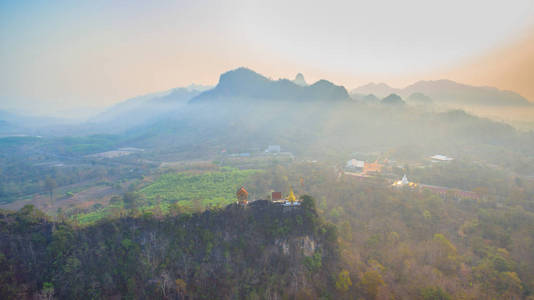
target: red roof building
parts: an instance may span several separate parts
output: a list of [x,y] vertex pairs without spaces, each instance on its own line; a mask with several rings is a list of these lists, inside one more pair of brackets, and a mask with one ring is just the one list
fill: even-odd
[[271,196],[272,201],[277,201],[282,200],[282,193],[280,192],[272,192],[272,198]]

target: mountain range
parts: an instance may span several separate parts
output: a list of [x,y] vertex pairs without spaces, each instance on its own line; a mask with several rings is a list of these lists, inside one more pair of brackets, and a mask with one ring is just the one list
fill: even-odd
[[[368,103],[401,104],[405,101],[409,104],[447,104],[453,107],[460,107],[464,105],[482,105],[491,106],[508,105],[523,106],[531,104],[526,99],[515,93],[487,87],[476,87],[462,84],[447,80],[429,81],[420,81],[403,89],[393,88],[383,83],[376,84],[372,83],[352,90],[350,95],[344,87],[325,80],[320,80],[310,85],[306,83],[303,75],[299,73],[294,80],[284,79],[273,80],[246,68],[240,68],[223,73],[220,77],[218,84],[214,87],[209,86],[191,85],[136,97],[120,102],[82,124],[65,126],[55,126],[52,133],[49,124],[38,118],[16,118],[8,114],[0,114],[0,133],[5,134],[74,134],[119,133],[136,128],[142,128],[168,119],[183,120],[194,114],[202,114],[225,118],[232,114],[231,110],[248,111],[248,116],[284,113],[289,109],[304,111],[320,108],[325,109],[351,102],[351,98],[361,100]],[[190,104],[200,104],[207,105],[204,109],[195,111],[195,105]],[[392,96],[385,101],[379,101],[393,94],[399,95],[403,99]],[[221,112],[214,113],[216,109],[228,112],[223,117]],[[361,106],[351,106],[351,109],[363,110]],[[33,124],[39,131],[31,130]],[[264,124],[267,126],[278,117]],[[258,111],[261,106],[265,111]]]
[[217,86],[213,89],[202,93],[191,100],[190,103],[220,100],[221,99],[239,98],[271,100],[284,100],[307,101],[328,100],[333,101],[350,99],[348,92],[343,86],[338,86],[326,80],[320,80],[310,85],[306,85],[303,76],[297,76],[294,82],[287,79],[272,80],[249,69],[245,68],[240,68],[227,72],[221,75]]
[[103,126],[108,128],[112,128],[113,131],[121,131],[132,127],[139,126],[152,121],[164,115],[180,109],[187,104],[190,99],[200,94],[202,92],[193,88],[198,88],[198,86],[191,88],[177,88],[162,92],[149,94],[129,99],[119,103],[89,120],[86,124],[92,124],[97,129]]
[[[391,87],[384,83],[370,83],[359,87],[351,91],[351,95],[367,95],[372,94],[380,98],[386,97],[391,94],[397,94],[404,98],[409,98],[414,94],[418,93],[428,97],[438,104],[482,105],[487,106],[500,106],[504,105],[511,106],[522,106],[531,104],[527,99],[514,92],[501,90],[491,87],[479,87],[467,85],[448,80],[437,80],[435,81],[420,81],[401,89]],[[422,98],[419,94],[417,98]]]
[[[45,141],[49,136],[86,136],[94,134],[105,134],[112,142],[97,148],[88,148],[83,155],[125,147],[134,147],[171,155],[173,160],[214,158],[218,153],[243,153],[256,151],[270,145],[279,145],[296,156],[323,159],[339,159],[339,154],[372,149],[403,149],[399,155],[403,157],[418,156],[428,153],[447,153],[454,157],[460,155],[466,147],[477,149],[477,158],[496,159],[493,155],[498,147],[531,153],[534,141],[531,135],[517,131],[509,125],[477,117],[461,111],[445,111],[430,109],[421,109],[405,104],[403,98],[391,94],[380,101],[384,105],[368,105],[364,102],[351,100],[344,88],[322,80],[308,86],[300,86],[287,79],[272,80],[248,69],[241,68],[222,74],[217,86],[204,92],[181,88],[131,99],[115,106],[89,123],[65,127],[62,133],[39,133]],[[426,97],[420,95],[416,98],[426,101]],[[379,98],[369,96],[374,102]]]

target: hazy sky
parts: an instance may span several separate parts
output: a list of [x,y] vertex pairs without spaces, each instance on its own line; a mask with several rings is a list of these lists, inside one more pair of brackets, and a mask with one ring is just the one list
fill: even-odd
[[241,66],[246,66],[272,78],[291,77],[302,71],[309,81],[325,78],[351,89],[371,81],[382,81],[400,87],[421,79],[447,78],[477,85],[491,85],[505,89],[512,89],[534,101],[534,37],[534,0],[487,1],[467,0],[432,1],[426,0],[382,1],[258,1],[131,1],[2,1],[0,5],[0,108],[24,107],[48,112],[59,104],[65,110],[77,107],[99,107],[138,95],[193,83],[215,84],[220,73]]

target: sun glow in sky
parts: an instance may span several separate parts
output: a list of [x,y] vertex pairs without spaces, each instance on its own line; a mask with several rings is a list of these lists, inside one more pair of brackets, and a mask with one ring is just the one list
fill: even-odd
[[216,84],[220,73],[243,65],[273,78],[292,77],[298,72],[303,72],[309,81],[325,78],[351,89],[371,81],[379,81],[400,87],[418,80],[447,78],[470,84],[487,85],[513,90],[534,101],[533,65],[534,0],[498,1],[461,0],[441,1],[415,0],[403,1],[198,1],[93,1],[82,3],[78,1],[2,1],[0,5],[0,109],[28,106],[45,111],[53,107],[102,107],[137,95],[192,84]]

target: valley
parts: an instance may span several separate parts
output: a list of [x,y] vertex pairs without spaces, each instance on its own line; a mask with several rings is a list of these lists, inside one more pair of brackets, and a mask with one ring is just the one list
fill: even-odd
[[[324,81],[312,86],[298,86],[286,80],[273,81],[247,69],[238,69],[221,75],[222,82],[210,91],[195,92],[175,106],[158,96],[135,101],[135,110],[124,103],[114,108],[97,123],[81,124],[79,135],[40,132],[40,137],[14,136],[0,138],[0,200],[2,232],[0,247],[10,269],[3,274],[4,294],[29,296],[51,292],[60,298],[83,297],[111,298],[131,295],[183,299],[213,297],[207,283],[217,286],[228,297],[270,297],[348,299],[354,294],[367,299],[405,298],[414,299],[470,299],[499,297],[527,297],[532,292],[534,258],[529,250],[534,240],[534,136],[531,132],[456,109],[429,108],[407,103],[399,96],[391,96],[384,102],[350,97],[343,88]],[[148,111],[152,115],[137,122],[122,122],[163,102],[165,106]],[[298,205],[281,206],[279,202],[291,198],[293,191]],[[239,199],[240,186],[248,192],[248,204]],[[291,213],[275,212],[278,206],[293,209]],[[107,266],[103,276],[96,276],[95,270]],[[31,255],[41,257],[38,264]],[[30,275],[38,269],[40,276]]]
[[131,1],[0,1],[0,300],[205,300],[534,300],[534,4],[533,0],[495,1],[421,1],[309,1],[297,0],[245,1]]

